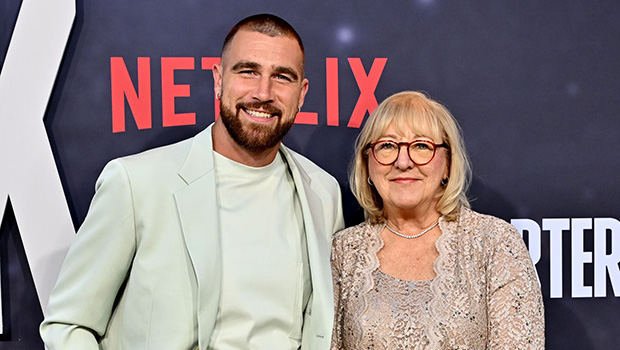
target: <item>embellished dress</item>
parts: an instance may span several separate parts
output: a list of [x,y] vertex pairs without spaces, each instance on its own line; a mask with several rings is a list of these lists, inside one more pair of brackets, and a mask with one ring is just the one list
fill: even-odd
[[452,349],[472,350],[479,349],[544,349],[544,310],[539,282],[528,251],[522,238],[514,227],[501,219],[477,213],[467,208],[461,208],[457,219],[449,222],[442,217],[439,224],[442,232],[435,244],[439,254],[434,264],[435,278],[427,281],[407,281],[388,275],[381,271],[377,254],[383,246],[381,235],[384,225],[365,222],[338,232],[334,237],[332,255],[336,314],[331,349]]

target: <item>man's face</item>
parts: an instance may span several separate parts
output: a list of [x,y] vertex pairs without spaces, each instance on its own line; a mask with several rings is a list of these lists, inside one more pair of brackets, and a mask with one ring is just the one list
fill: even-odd
[[303,76],[303,55],[297,41],[293,38],[286,36],[271,37],[260,33],[240,30],[233,38],[223,55],[221,65],[216,65],[213,69],[216,91],[221,94],[220,115],[229,134],[237,144],[251,151],[263,151],[278,145],[293,124],[298,110],[302,106],[309,82]]

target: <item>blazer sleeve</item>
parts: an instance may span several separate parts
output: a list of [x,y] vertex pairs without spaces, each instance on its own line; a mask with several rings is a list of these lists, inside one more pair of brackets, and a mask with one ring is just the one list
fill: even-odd
[[105,167],[96,184],[96,192],[85,220],[78,232],[64,262],[57,282],[52,292],[45,318],[40,328],[41,335],[48,349],[79,350],[99,349],[98,341],[104,334],[113,310],[115,300],[128,274],[136,248],[135,224],[131,185],[126,171],[121,160],[113,160]]
[[544,331],[545,327],[543,302],[539,282],[531,258],[523,240],[515,228],[504,221],[497,220],[493,226],[492,231],[496,232],[492,245],[489,264],[487,272],[488,290],[487,296],[488,318],[488,349],[544,349],[545,339]]

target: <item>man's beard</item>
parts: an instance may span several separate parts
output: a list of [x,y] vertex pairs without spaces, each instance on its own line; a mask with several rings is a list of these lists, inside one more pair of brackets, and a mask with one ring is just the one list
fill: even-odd
[[[236,105],[236,114],[225,106],[220,100],[220,116],[229,134],[237,144],[246,149],[253,152],[261,152],[276,146],[284,137],[294,123],[294,117],[289,121],[282,122],[282,111],[267,103],[256,102],[252,103],[240,103]],[[242,107],[246,109],[252,109],[261,110],[271,114],[275,114],[274,118],[278,118],[275,126],[267,125],[263,125],[256,123],[248,123],[244,125],[239,114]]]

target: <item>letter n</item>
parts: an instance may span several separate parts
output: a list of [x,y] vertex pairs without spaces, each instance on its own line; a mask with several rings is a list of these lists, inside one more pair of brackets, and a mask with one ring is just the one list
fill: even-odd
[[125,131],[125,97],[133,115],[136,125],[138,129],[148,129],[152,127],[151,94],[150,57],[140,57],[137,59],[138,63],[138,93],[131,80],[128,70],[122,57],[111,57],[110,61],[111,65],[111,91],[112,113],[112,129],[114,133]]

